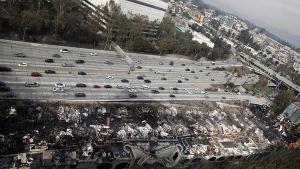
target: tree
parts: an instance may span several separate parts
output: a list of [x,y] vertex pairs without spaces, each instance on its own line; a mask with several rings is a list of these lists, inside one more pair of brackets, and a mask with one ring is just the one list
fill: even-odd
[[273,102],[272,109],[276,115],[278,115],[283,112],[286,107],[291,103],[292,103],[295,97],[293,91],[289,90],[284,90],[286,91],[281,91],[275,98]]
[[246,45],[254,43],[253,42],[253,40],[250,34],[248,28],[247,30],[243,30],[241,31],[239,36],[239,40],[245,44]]
[[257,85],[262,86],[260,87],[264,87],[268,86],[268,78],[266,76],[262,75],[261,74],[257,83]]

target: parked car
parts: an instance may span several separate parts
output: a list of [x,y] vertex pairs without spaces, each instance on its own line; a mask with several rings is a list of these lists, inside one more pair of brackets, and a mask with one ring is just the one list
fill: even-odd
[[77,86],[75,87],[79,87],[84,88],[82,87],[87,87],[87,85],[83,83],[79,83],[75,85]]
[[45,62],[48,63],[54,63],[54,60],[52,59],[45,59]]
[[39,83],[35,82],[26,82],[25,85],[25,87],[39,87]]
[[45,70],[45,73],[50,74],[55,74],[57,73],[53,70]]
[[32,72],[31,75],[33,77],[42,77],[42,74],[38,72]]
[[53,54],[52,57],[59,58],[61,58],[61,55],[57,54]]
[[68,53],[71,52],[67,49],[61,49],[60,52],[63,53]]
[[87,75],[87,73],[82,71],[78,72],[78,75]]
[[143,81],[146,83],[151,83],[151,80],[147,79]]
[[74,65],[69,63],[64,63],[63,62],[62,67],[74,67]]
[[112,88],[112,86],[110,85],[104,85],[104,88]]
[[75,63],[80,64],[84,64],[86,62],[84,60],[78,59],[80,60],[75,60]]
[[22,53],[17,53],[13,55],[16,57],[26,57],[26,55]]
[[67,86],[63,83],[57,83],[56,82],[55,87],[60,88],[65,88]]
[[18,65],[18,66],[23,67],[27,67],[28,66],[27,63],[23,62],[19,64]]
[[78,97],[86,97],[86,94],[84,93],[75,93],[75,96]]
[[130,82],[126,79],[122,79],[121,82],[124,83],[128,83]]
[[0,86],[0,92],[10,92],[10,88],[6,86]]

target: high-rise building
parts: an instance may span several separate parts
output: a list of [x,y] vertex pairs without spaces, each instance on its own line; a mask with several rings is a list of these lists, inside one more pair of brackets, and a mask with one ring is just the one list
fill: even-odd
[[[152,21],[156,20],[160,22],[163,18],[168,8],[168,3],[164,2],[160,0],[114,0],[115,3],[119,5],[120,5],[122,11],[126,14],[131,14],[129,13],[144,15],[148,17],[150,21]],[[97,6],[98,5],[105,5],[110,0],[89,0],[91,3]]]

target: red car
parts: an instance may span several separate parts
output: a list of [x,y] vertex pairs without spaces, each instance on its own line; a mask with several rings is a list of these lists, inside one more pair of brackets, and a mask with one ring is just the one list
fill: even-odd
[[43,75],[41,73],[37,72],[32,72],[31,75],[33,77],[41,77]]
[[93,88],[101,88],[101,86],[97,85],[93,85]]

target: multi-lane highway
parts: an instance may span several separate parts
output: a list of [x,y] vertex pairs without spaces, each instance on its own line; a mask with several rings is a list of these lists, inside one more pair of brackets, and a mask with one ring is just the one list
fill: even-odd
[[[50,45],[20,42],[5,40],[0,40],[0,66],[12,68],[12,72],[0,72],[0,81],[5,82],[18,97],[16,98],[42,100],[66,100],[111,101],[142,100],[211,100],[215,101],[220,100],[249,100],[255,103],[265,103],[264,99],[259,98],[246,94],[242,94],[238,95],[227,92],[211,92],[203,94],[203,90],[214,85],[224,84],[229,80],[235,84],[240,85],[246,83],[255,83],[257,79],[256,75],[251,75],[240,77],[235,77],[224,71],[216,71],[212,68],[221,67],[241,66],[238,64],[231,64],[224,62],[196,62],[195,64],[190,60],[142,54],[130,53],[128,54],[136,64],[134,65],[142,67],[128,74],[129,66],[113,51],[106,51]],[[65,83],[65,92],[61,93],[54,93],[52,90],[56,83]],[[130,98],[128,91],[127,86],[134,86],[136,90],[137,98]],[[36,82],[41,85],[38,87],[25,87],[25,82]],[[151,80],[151,83],[146,83],[142,80],[137,79],[137,76],[142,76],[146,79]],[[38,72],[43,75],[40,77],[32,77],[31,72]],[[66,48],[71,51],[68,53],[60,53],[61,48]],[[79,83],[84,83],[88,87],[80,88],[75,86]],[[75,93],[85,93],[86,97],[75,97]],[[17,57],[13,55],[17,53],[23,53],[27,57]],[[63,63],[73,64],[75,67],[62,67]],[[76,64],[75,60],[85,60],[85,64]],[[53,70],[57,74],[47,74],[44,70]],[[55,63],[46,63],[44,59],[53,59]],[[142,89],[141,85],[148,85],[150,89]],[[130,83],[122,83],[121,79],[127,79]],[[90,56],[91,51],[97,53],[97,56]],[[104,88],[104,85],[111,85],[112,89]],[[18,66],[22,62],[27,63],[27,66]],[[53,57],[53,54],[60,54],[60,58]],[[85,72],[87,75],[78,75],[78,72]],[[158,94],[151,93],[151,90],[157,90]],[[6,93],[1,91],[0,96],[4,97]],[[174,94],[176,98],[171,98],[169,94]],[[178,92],[173,90],[174,87],[179,88]],[[93,88],[94,84],[102,88]],[[121,89],[116,87],[118,85],[125,87]],[[175,65],[169,65],[172,60]],[[107,76],[113,76],[108,80]],[[162,87],[166,90],[158,90]],[[183,83],[178,83],[179,79]],[[190,68],[190,71],[185,70]]]

